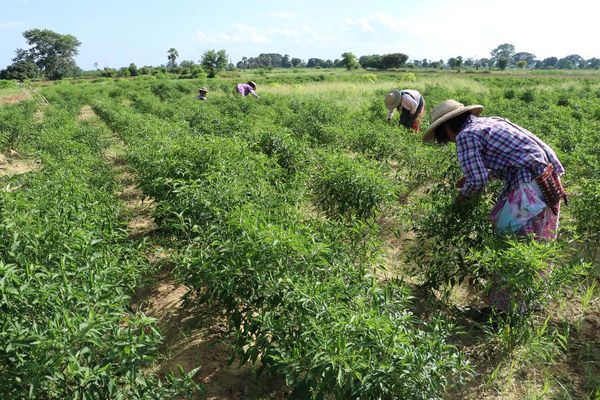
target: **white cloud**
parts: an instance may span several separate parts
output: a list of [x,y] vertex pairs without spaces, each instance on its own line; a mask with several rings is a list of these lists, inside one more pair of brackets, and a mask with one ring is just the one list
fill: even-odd
[[283,40],[287,42],[300,43],[319,43],[330,42],[333,38],[327,35],[321,34],[311,27],[304,24],[283,28],[275,28],[262,30],[254,26],[237,24],[231,26],[226,32],[206,33],[198,31],[196,35],[196,42],[200,44],[217,44],[222,45],[234,43],[235,44],[251,44],[253,45],[274,43]]
[[283,19],[295,19],[298,15],[292,12],[271,12],[265,15],[270,18]]
[[376,32],[385,33],[401,33],[409,31],[408,30],[406,25],[389,15],[381,13],[375,13],[365,17],[356,19],[348,19],[344,22],[347,28],[352,28],[357,27],[361,32],[378,33]]
[[196,42],[203,44],[215,44],[238,43],[242,43],[261,44],[266,43],[270,40],[265,34],[260,32],[257,27],[241,24],[234,24],[226,33],[210,33],[206,34],[199,30],[196,35]]

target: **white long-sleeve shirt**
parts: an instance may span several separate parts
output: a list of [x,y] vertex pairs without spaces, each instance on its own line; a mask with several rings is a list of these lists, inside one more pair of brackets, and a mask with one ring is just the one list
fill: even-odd
[[[401,91],[403,92],[400,105],[409,111],[411,115],[415,114],[417,110],[421,96],[419,92],[411,89]],[[392,115],[393,115],[394,109],[388,111],[387,119],[391,119]]]

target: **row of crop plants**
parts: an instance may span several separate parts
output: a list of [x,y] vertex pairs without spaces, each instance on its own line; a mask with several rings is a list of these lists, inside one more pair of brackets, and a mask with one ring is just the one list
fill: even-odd
[[[236,348],[240,360],[260,361],[269,371],[282,374],[298,398],[332,396],[339,398],[439,398],[449,382],[459,382],[466,366],[459,352],[446,341],[446,325],[442,320],[419,321],[410,311],[409,291],[399,282],[380,283],[371,273],[378,249],[369,219],[392,192],[392,184],[378,172],[378,166],[345,155],[303,151],[308,144],[292,131],[279,130],[268,121],[260,120],[244,127],[229,121],[241,115],[239,108],[259,107],[251,103],[222,109],[221,120],[197,113],[196,118],[214,122],[215,134],[207,133],[206,123],[195,125],[206,130],[199,135],[191,122],[160,118],[132,111],[108,99],[93,101],[94,110],[128,145],[129,158],[140,177],[142,188],[157,200],[157,219],[163,228],[177,231],[185,240],[176,272],[194,291],[189,297],[195,301],[219,302],[227,312],[236,338]],[[330,218],[311,214],[306,187],[314,187],[316,201]]]
[[189,379],[176,379],[171,376],[162,380],[147,372],[156,356],[161,337],[152,318],[130,311],[129,304],[133,290],[148,267],[137,250],[128,243],[116,196],[114,175],[102,158],[104,130],[90,124],[78,125],[73,116],[75,107],[69,112],[46,106],[42,122],[34,122],[32,116],[36,107],[27,103],[0,109],[0,113],[10,122],[11,143],[17,142],[41,160],[42,170],[4,180],[3,185],[10,182],[13,190],[0,190],[0,397],[4,399],[81,399],[116,398],[128,399],[171,398],[188,394],[195,387]]

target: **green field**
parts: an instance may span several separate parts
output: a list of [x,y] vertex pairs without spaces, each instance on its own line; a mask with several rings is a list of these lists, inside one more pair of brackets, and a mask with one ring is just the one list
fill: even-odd
[[[228,72],[208,81],[159,78],[67,80],[36,87],[51,104],[43,107],[31,101],[0,107],[0,148],[10,162],[10,150],[16,150],[21,160],[39,160],[40,168],[27,173],[0,175],[0,377],[0,398],[87,399],[107,398],[142,399],[204,398],[289,399],[600,399],[600,74],[590,73],[570,75],[559,72],[511,73],[389,72],[304,70]],[[454,146],[425,145],[417,134],[385,121],[384,96],[391,88],[417,88],[426,98],[425,130],[431,108],[448,98],[485,106],[484,116],[501,116],[529,129],[554,148],[567,172],[563,179],[571,200],[561,211],[561,233],[556,243],[540,244],[528,239],[496,238],[486,217],[501,186],[493,183],[477,201],[454,206],[455,182],[461,175]],[[481,306],[494,273],[510,276],[511,288],[518,296],[544,305],[544,311],[522,315],[517,312],[483,325],[471,319],[466,309]],[[257,81],[260,99],[234,97],[233,85],[246,80]],[[194,99],[199,86],[210,88],[207,102]],[[228,373],[215,358],[235,360]],[[550,263],[554,268],[543,276],[538,272]]]
[[16,95],[22,92],[21,88],[11,81],[0,81],[0,100],[3,98]]

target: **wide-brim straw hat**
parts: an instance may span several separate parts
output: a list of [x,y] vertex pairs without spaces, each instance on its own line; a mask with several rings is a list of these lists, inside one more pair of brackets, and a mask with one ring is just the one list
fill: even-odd
[[430,119],[431,123],[423,137],[423,141],[427,142],[431,142],[435,140],[435,129],[443,123],[457,116],[466,112],[470,112],[476,116],[480,115],[484,108],[482,105],[473,105],[467,106],[455,100],[449,99],[441,103],[432,109]]
[[400,104],[402,95],[400,91],[398,90],[393,90],[387,94],[384,99],[385,107],[389,110],[393,110],[397,108]]
[[254,90],[256,90],[256,83],[252,81],[249,81],[248,84],[253,87]]
[[199,93],[201,91],[205,92],[209,92],[208,88],[204,87],[202,87],[199,89]]

